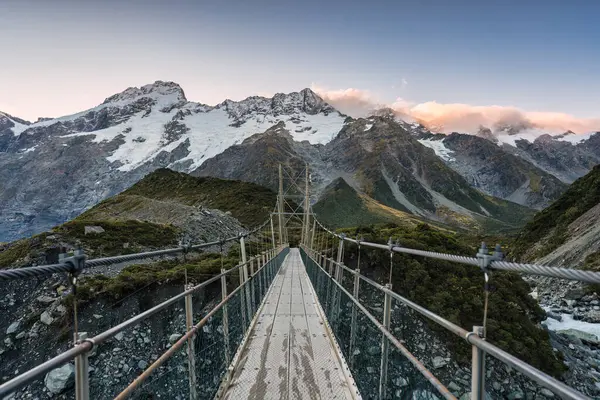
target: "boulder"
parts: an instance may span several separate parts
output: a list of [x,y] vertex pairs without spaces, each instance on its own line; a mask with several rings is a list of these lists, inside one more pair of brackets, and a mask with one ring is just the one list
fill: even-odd
[[36,297],[36,299],[37,301],[44,304],[50,304],[57,300],[57,298],[49,296],[43,295]]
[[571,328],[571,329],[557,331],[556,333],[564,335],[570,338],[574,338],[589,342],[595,344],[600,344],[600,340],[596,335]]
[[572,288],[574,289],[570,289],[565,293],[564,297],[565,299],[574,300],[578,300],[585,296],[585,292],[586,291],[581,288]]
[[437,356],[433,358],[432,363],[434,368],[437,369],[444,367],[447,363],[446,359],[440,356]]
[[47,310],[41,314],[40,319],[41,322],[47,325],[51,325],[52,324],[54,320],[49,311]]
[[100,226],[85,226],[84,229],[84,233],[85,235],[92,234],[100,234],[105,232],[105,230]]
[[55,369],[46,374],[44,381],[45,386],[51,393],[56,394],[60,394],[66,389],[72,386],[74,382],[75,369],[72,364],[65,364],[64,366]]
[[169,343],[172,344],[173,344],[178,341],[181,336],[180,334],[174,333],[169,336]]
[[6,335],[15,333],[19,328],[20,324],[20,321],[16,321],[12,323],[11,323],[7,329],[6,331]]
[[584,320],[588,321],[586,322],[596,323],[600,323],[600,311],[592,310],[594,311],[590,311],[584,316]]
[[561,314],[552,311],[548,311],[547,313],[547,317],[550,318],[554,319],[558,321],[562,321],[562,317]]

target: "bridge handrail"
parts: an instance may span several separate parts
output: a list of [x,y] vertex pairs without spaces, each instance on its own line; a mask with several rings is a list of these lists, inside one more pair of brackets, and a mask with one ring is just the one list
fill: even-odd
[[140,260],[154,257],[179,254],[184,254],[190,251],[195,251],[214,246],[238,240],[243,237],[247,237],[257,232],[269,223],[271,219],[267,219],[264,223],[252,230],[237,236],[211,242],[173,248],[144,252],[121,255],[87,260],[84,255],[80,257],[82,262],[79,266],[75,259],[60,263],[47,265],[18,268],[0,270],[0,280],[7,280],[20,279],[48,275],[61,272],[78,273],[85,269],[105,265],[130,261]]
[[[389,295],[394,299],[404,304],[447,330],[464,339],[470,344],[482,350],[508,365],[513,367],[517,370],[565,399],[582,400],[589,400],[589,398],[581,393],[550,376],[481,338],[476,334],[465,329],[400,295],[399,294],[351,269],[345,265],[330,258],[325,258],[329,261],[354,275],[358,275],[359,278],[384,293]],[[349,297],[355,304],[358,300],[338,282],[330,276],[330,277]],[[383,326],[377,320],[373,321],[369,313],[365,311],[367,315],[388,338]],[[311,257],[329,277],[329,274]],[[384,248],[389,251],[389,245]],[[360,242],[361,246],[366,242]],[[422,374],[428,379],[428,375]]]
[[[456,398],[427,368],[424,364],[419,361],[391,332],[368,311],[364,305],[336,280],[314,259],[309,250],[307,253],[312,260],[321,270],[324,274],[328,276],[343,293],[346,294],[357,307],[387,338],[411,363],[438,391],[445,399],[456,400]],[[348,270],[343,264],[335,264],[342,266]]]
[[[11,380],[0,385],[0,398],[9,394],[28,384],[42,375],[59,366],[74,359],[78,356],[90,351],[96,346],[101,344],[127,328],[137,324],[162,310],[188,295],[192,294],[231,273],[238,270],[244,266],[249,264],[269,251],[265,251],[248,259],[245,263],[241,263],[220,274],[216,275],[201,283],[127,320],[99,334],[92,338],[87,339],[55,357],[19,375]],[[253,277],[267,265],[267,263],[250,276]],[[237,289],[247,284],[251,279],[241,284]]]
[[[273,258],[278,255],[281,250],[281,247],[279,251],[275,251],[274,256],[271,258],[251,275],[247,281],[241,283],[214,307],[195,325],[188,331],[152,364],[147,368],[132,382],[120,393],[115,398],[115,400],[121,400],[125,399],[140,385],[151,375],[153,371],[160,367],[165,362],[193,336],[201,328],[208,322],[209,318],[222,308],[230,299],[251,282],[254,277],[262,270],[268,267]],[[238,266],[238,268],[251,262],[249,261]],[[102,334],[95,337],[101,336]]]
[[335,233],[323,225],[315,218],[316,223],[327,232],[341,240],[357,244],[367,247],[381,249],[398,253],[402,253],[455,262],[492,269],[519,272],[527,274],[536,275],[573,280],[589,283],[600,283],[600,272],[588,271],[570,268],[545,266],[546,265],[531,264],[511,262],[502,260],[491,260],[486,264],[482,264],[482,259],[478,258],[435,252],[413,249],[395,245],[367,242],[349,238],[344,235]]

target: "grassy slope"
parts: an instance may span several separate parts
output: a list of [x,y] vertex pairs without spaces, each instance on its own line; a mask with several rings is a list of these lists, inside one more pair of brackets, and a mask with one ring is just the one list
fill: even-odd
[[[109,256],[176,246],[179,229],[166,223],[156,223],[131,219],[130,215],[136,209],[148,209],[150,204],[158,200],[193,206],[201,205],[231,212],[233,216],[248,226],[254,226],[266,219],[276,201],[276,194],[268,189],[250,183],[212,178],[199,178],[165,169],[160,169],[147,176],[125,191],[100,203],[73,220],[44,233],[10,243],[0,247],[0,268],[15,267],[29,265],[36,259],[43,263],[50,262],[47,256],[48,250],[67,245],[72,247],[81,246],[90,257]],[[84,228],[89,225],[101,226],[106,232],[100,234],[84,234]],[[123,247],[123,243],[129,243],[128,247]],[[58,251],[53,251],[55,258]]]
[[[395,291],[470,331],[472,326],[481,324],[483,313],[483,276],[477,267],[413,256],[399,254],[394,256],[393,286]],[[548,373],[559,375],[564,369],[562,361],[554,355],[547,333],[536,326],[545,316],[543,311],[529,295],[530,287],[516,273],[494,273],[491,282],[496,289],[490,296],[488,323],[488,338],[493,343]],[[456,235],[441,231],[425,224],[421,224],[413,228],[397,227],[393,225],[344,229],[345,233],[352,237],[360,235],[367,241],[385,243],[390,236],[398,240],[403,246],[418,249],[464,255],[473,255],[477,251],[472,243],[466,244]],[[361,254],[361,271],[386,280],[389,273],[389,254],[383,251],[363,250]],[[468,349],[460,340],[431,324],[433,328],[442,333],[463,361],[468,361],[470,356]],[[356,258],[356,246],[348,246],[345,262],[352,264]]]
[[[214,208],[223,211],[228,211],[243,224],[249,227],[255,226],[266,219],[276,203],[276,193],[264,187],[251,183],[207,177],[193,177],[189,175],[167,169],[159,169],[148,175],[140,181],[122,193],[123,196],[133,195],[146,197],[158,200],[170,200],[193,206],[201,205],[210,208]],[[100,203],[97,207],[83,214],[84,218],[93,213],[94,209],[101,209],[104,203]]]
[[[600,165],[595,167],[585,176],[575,181],[563,195],[548,207],[535,215],[533,219],[526,225],[516,239],[512,253],[515,258],[528,261],[537,258],[541,255],[549,253],[559,247],[566,239],[566,229],[568,225],[600,202]],[[528,251],[535,245],[543,239],[542,245],[534,252]]]
[[413,215],[382,204],[365,195],[358,194],[343,178],[338,178],[328,186],[318,202],[313,207],[314,211],[317,215],[320,221],[328,226],[335,228],[347,226],[356,226],[366,224],[391,222],[404,226],[413,227],[422,221]]

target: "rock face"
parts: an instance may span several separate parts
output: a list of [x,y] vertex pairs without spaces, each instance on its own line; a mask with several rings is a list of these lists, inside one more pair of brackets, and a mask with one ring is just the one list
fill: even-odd
[[[310,164],[312,191],[318,195],[330,184],[341,177],[352,187],[386,206],[430,219],[446,222],[455,221],[475,225],[491,216],[509,224],[532,214],[530,210],[512,203],[503,203],[507,207],[499,206],[484,195],[471,187],[463,177],[446,165],[434,152],[423,145],[406,129],[404,124],[385,117],[371,117],[367,119],[347,119],[342,130],[335,138],[325,145],[314,145],[304,142],[300,143],[293,141],[289,126],[281,123],[262,134],[257,134],[217,156],[204,162],[193,174],[203,176],[216,176],[231,179],[248,180],[276,189],[278,164],[283,163],[294,177],[301,172],[306,162]],[[505,213],[509,208],[513,212]]]
[[53,370],[46,374],[44,381],[45,386],[51,393],[55,394],[59,394],[61,393],[74,384],[75,367],[69,363],[61,367]]
[[565,193],[550,206],[537,214],[520,232],[513,250],[513,256],[523,261],[536,261],[543,264],[567,266],[574,267],[585,266],[592,269],[597,268],[600,264],[600,166],[596,166],[588,174],[574,182]]
[[555,140],[549,135],[543,135],[539,136],[533,141],[522,139],[515,142],[516,146],[503,145],[506,150],[531,162],[546,171],[561,179],[563,182],[570,183],[588,173],[593,166],[600,163],[600,132],[597,132],[584,141],[573,143],[561,140]]
[[567,189],[567,185],[554,176],[531,163],[507,151],[488,140],[478,136],[455,133],[448,135],[433,135],[419,140],[423,144],[432,148],[450,167],[462,175],[473,186],[490,195],[501,198],[534,208],[541,209],[547,206],[556,199]]
[[329,140],[342,128],[344,117],[309,89],[287,94],[277,94],[272,99],[254,96],[240,102],[226,101],[213,107],[187,101],[182,89],[175,83],[158,81],[153,84],[129,89],[109,97],[100,106],[74,115],[31,123],[0,113],[0,210],[0,242],[7,241],[41,232],[72,218],[104,199],[129,187],[149,172],[162,167],[168,167],[180,171],[193,171],[206,159],[216,155],[257,132],[262,132],[282,120],[293,126],[292,134],[295,139],[319,143]]

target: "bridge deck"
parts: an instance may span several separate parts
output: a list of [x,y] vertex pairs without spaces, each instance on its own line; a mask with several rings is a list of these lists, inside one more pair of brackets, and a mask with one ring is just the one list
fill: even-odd
[[327,333],[322,316],[317,306],[317,301],[307,275],[298,249],[291,249],[272,285],[256,323],[250,334],[248,345],[242,354],[231,383],[223,398],[227,399],[353,399],[352,391],[335,348]]

